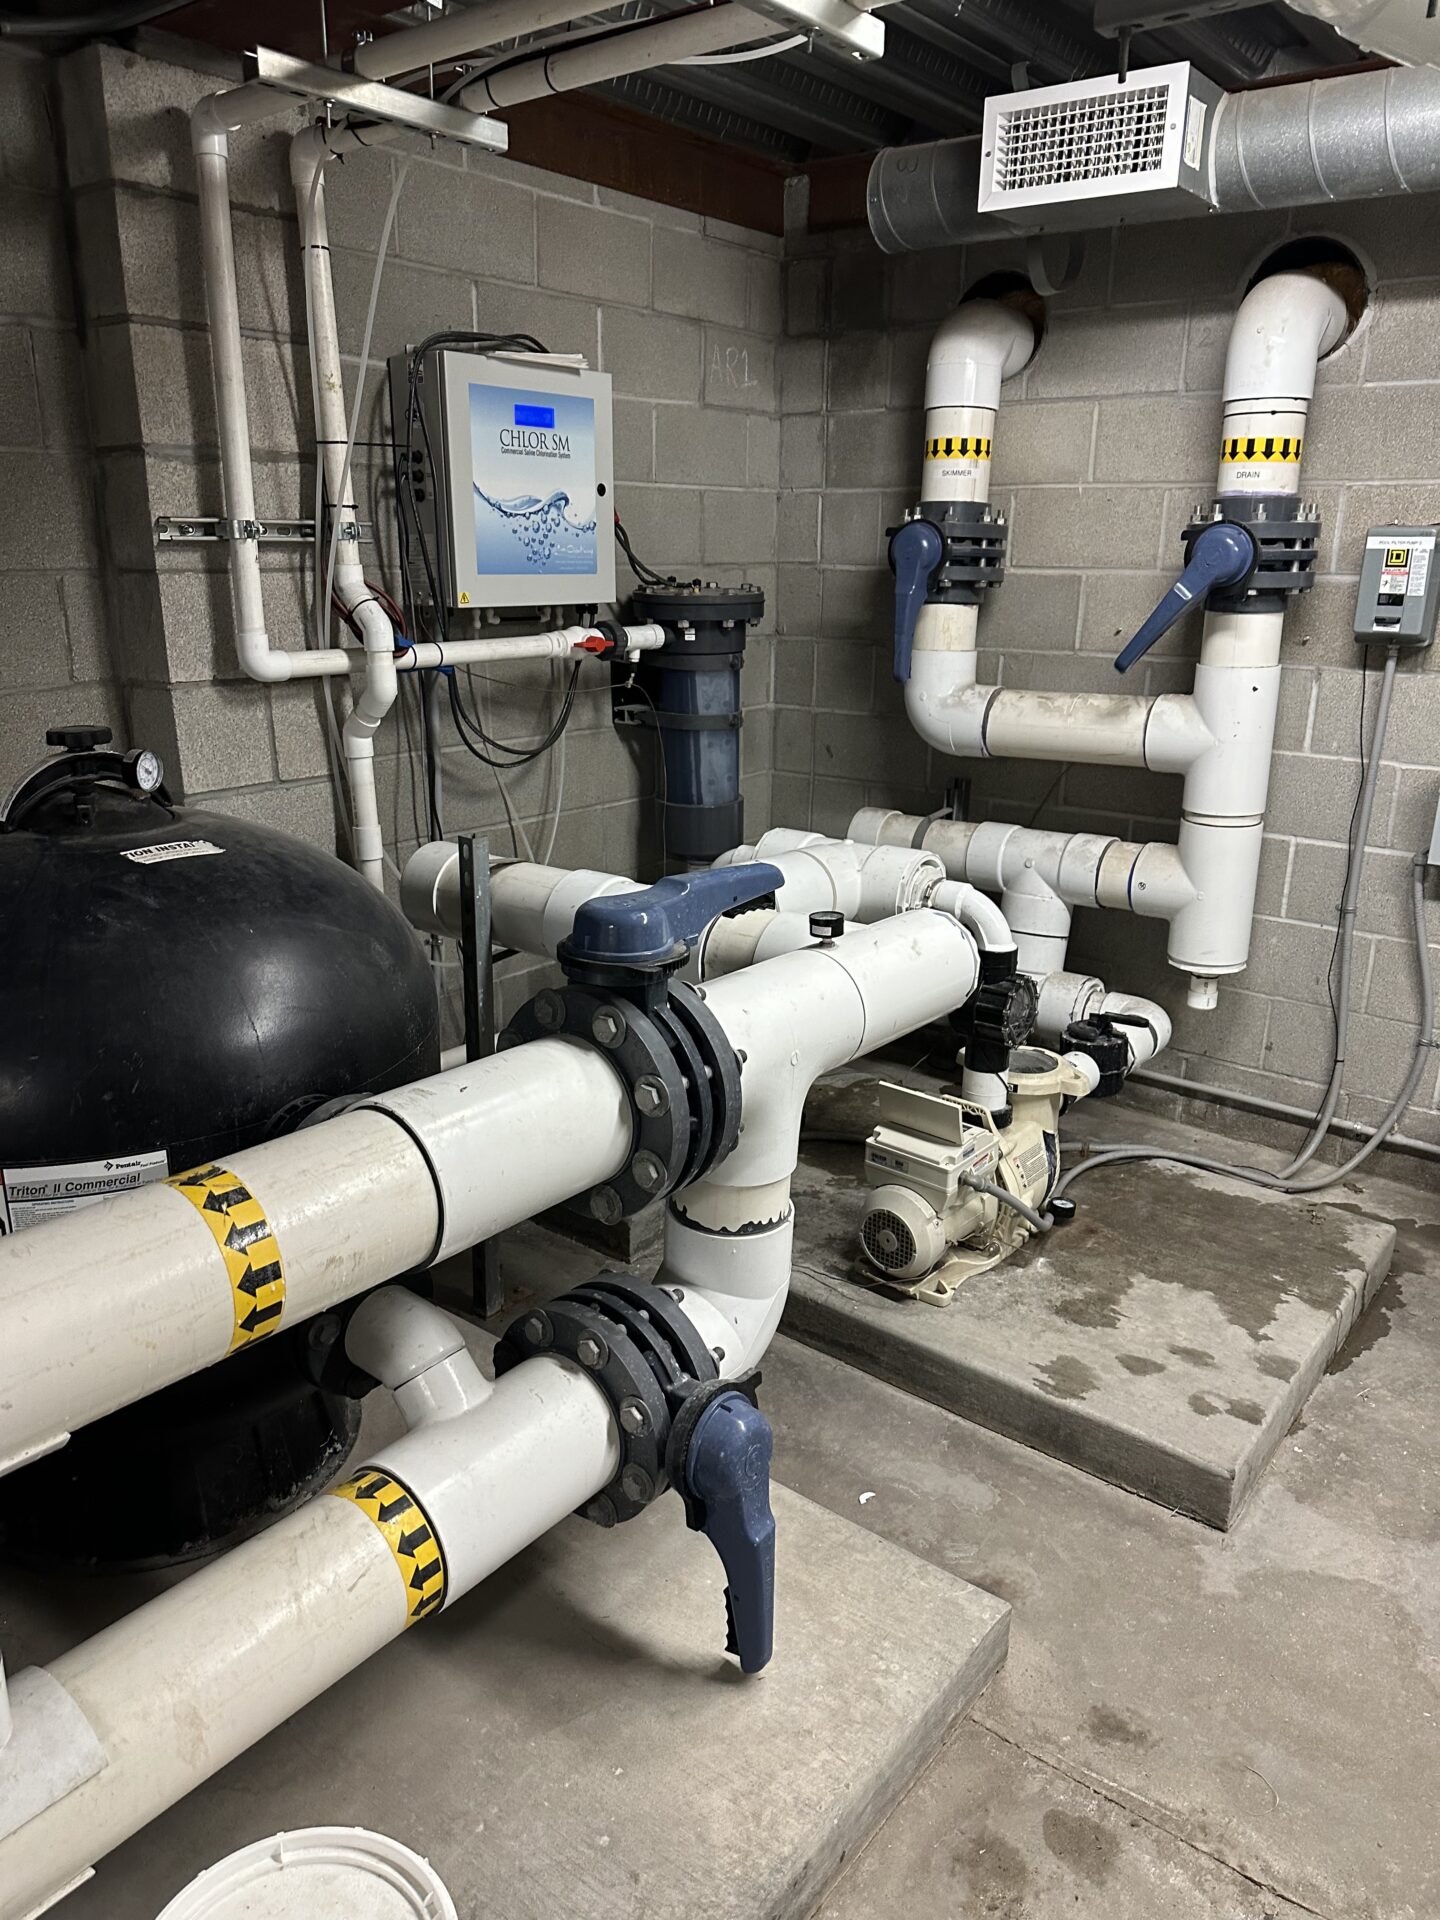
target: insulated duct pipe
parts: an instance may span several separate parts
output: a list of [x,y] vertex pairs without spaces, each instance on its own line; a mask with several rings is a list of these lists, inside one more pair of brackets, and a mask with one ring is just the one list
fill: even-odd
[[[355,1348],[392,1384],[412,1429],[332,1494],[321,1496],[52,1663],[48,1671],[84,1715],[107,1753],[100,1771],[0,1841],[0,1920],[22,1920],[78,1882],[96,1861],[423,1616],[448,1605],[610,1483],[620,1463],[614,1418],[599,1386],[568,1358],[539,1356],[486,1383],[423,1306],[395,1313],[383,1297],[361,1308]],[[781,1314],[789,1278],[792,1220],[789,1195],[806,1095],[817,1076],[944,1014],[970,939],[949,916],[921,911],[738,974],[707,988],[708,1005],[741,1057],[745,1128],[731,1156],[671,1202],[661,1277],[716,1354],[721,1377],[735,1377],[759,1361]],[[31,1271],[64,1285],[71,1222],[99,1219],[122,1272],[146,1261],[159,1273],[151,1310],[211,1263],[181,1254],[173,1193],[149,1188],[149,1198],[174,1204],[149,1214],[112,1200],[6,1243],[0,1257],[29,1243]],[[441,1076],[394,1096],[433,1151],[432,1101],[459,1126],[456,1076]],[[539,1041],[497,1058],[540,1087],[560,1062],[557,1047],[589,1056],[618,1091],[619,1081],[601,1054],[571,1042]],[[342,1117],[274,1145],[280,1154],[310,1145],[316,1180],[336,1179],[335,1130],[351,1119],[387,1125],[373,1113]],[[389,1185],[390,1210],[412,1210],[409,1265],[434,1229],[435,1206],[417,1182],[407,1194]],[[583,1123],[562,1123],[563,1097],[553,1105],[549,1150],[530,1143],[534,1160],[562,1160]],[[464,1128],[463,1166],[483,1166],[509,1128],[505,1118],[480,1134]],[[404,1535],[371,1491],[376,1483],[422,1523]],[[0,1281],[0,1329],[9,1334],[14,1304]],[[361,1151],[347,1183],[361,1209]],[[54,1412],[73,1421],[77,1402],[56,1396]],[[173,1340],[161,1312],[147,1331]],[[327,1189],[319,1209],[344,1222]]]
[[[898,599],[896,660],[911,723],[927,743],[950,755],[1132,765],[1185,776],[1179,848],[1141,847],[1127,873],[1119,872],[1122,843],[1106,843],[1109,900],[1102,897],[1098,873],[1094,904],[1137,904],[1170,920],[1170,964],[1192,975],[1191,1005],[1214,1006],[1216,976],[1242,970],[1247,958],[1280,679],[1279,652],[1285,599],[1275,590],[1220,610],[1207,606],[1192,694],[1149,696],[1029,692],[978,683],[975,607],[928,597],[913,625],[913,650],[901,647]],[[1300,455],[1319,359],[1343,339],[1349,316],[1338,293],[1310,274],[1280,273],[1252,287],[1236,313],[1226,362],[1217,515],[1245,524],[1248,499],[1262,531],[1264,516],[1281,525],[1298,513]],[[1029,862],[1003,882],[1002,906],[1013,928],[1035,936],[1026,964],[1047,972],[1063,966],[1069,916],[1054,909]],[[928,377],[921,519],[899,530],[895,545],[925,523],[936,435],[945,418]],[[1152,620],[1115,663],[1122,669],[1164,629]],[[965,302],[939,330],[938,354],[945,355],[971,304]],[[1173,590],[1171,619],[1207,590],[1182,583]],[[973,871],[951,875],[994,886]],[[984,476],[956,483],[984,489]]]
[[[1440,70],[1425,65],[1338,76],[1226,95],[1217,107],[1210,151],[1210,196],[1217,212],[1228,213],[1339,202],[1440,190]],[[1024,228],[978,210],[982,137],[967,137],[881,151],[872,164],[866,193],[870,231],[881,249],[890,253],[962,245],[1048,230],[1041,209]],[[1130,198],[1127,217],[1133,222],[1146,219],[1145,195]],[[1096,226],[1107,224],[1105,200],[1093,202]],[[1174,218],[1162,203],[1151,218]],[[1058,227],[1073,231],[1073,220],[1064,216]]]

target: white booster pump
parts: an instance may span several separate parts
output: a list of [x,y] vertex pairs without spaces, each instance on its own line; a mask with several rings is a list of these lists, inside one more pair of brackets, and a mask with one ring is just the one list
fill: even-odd
[[1005,1077],[1010,1096],[1009,1116],[964,1099],[882,1081],[879,1122],[865,1144],[865,1175],[871,1191],[859,1232],[864,1260],[885,1286],[936,1306],[948,1305],[959,1285],[1013,1255],[1028,1239],[1057,1223],[1045,1206],[1059,1172],[1058,1125],[1061,1107],[1093,1090],[1086,1061],[1027,1046],[1013,1050]]

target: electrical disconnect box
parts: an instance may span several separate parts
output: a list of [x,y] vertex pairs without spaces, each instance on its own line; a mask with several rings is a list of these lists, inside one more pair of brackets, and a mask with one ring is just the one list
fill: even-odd
[[415,366],[410,353],[394,355],[389,362],[392,411],[397,452],[398,504],[409,546],[411,589],[419,599],[450,609],[509,609],[609,603],[615,598],[611,381],[608,375],[591,371],[577,358],[547,355],[488,355],[439,347]]
[[1385,526],[1369,529],[1361,566],[1354,625],[1355,638],[1363,644],[1380,643],[1413,648],[1429,647],[1434,637],[1440,603],[1440,570],[1436,563],[1437,527]]

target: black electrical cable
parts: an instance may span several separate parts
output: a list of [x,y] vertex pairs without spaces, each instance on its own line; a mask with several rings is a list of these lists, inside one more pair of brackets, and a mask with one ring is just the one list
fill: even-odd
[[[578,664],[572,670],[557,718],[544,738],[533,748],[521,749],[496,740],[487,733],[477,718],[466,713],[459,692],[457,678],[453,670],[447,674],[450,708],[462,743],[474,757],[493,769],[503,773],[521,768],[540,758],[556,744],[571,718],[581,669]],[[496,752],[514,756],[506,759],[494,758]]]
[[668,804],[668,777],[659,714],[650,695],[633,672],[621,691],[625,694],[638,694],[645,702],[651,713],[656,743],[657,769],[656,793],[660,850],[660,870],[663,875],[668,863],[666,828],[666,811]]
[[[1347,833],[1347,857],[1342,879],[1341,902],[1348,896],[1356,855],[1356,828],[1366,786],[1369,752],[1365,725],[1370,681],[1370,648],[1368,642],[1363,649],[1359,711],[1359,746],[1358,755],[1359,779]],[[1334,1028],[1334,1049],[1338,1052],[1340,1033],[1340,1009],[1335,995],[1334,974],[1344,930],[1344,916],[1342,912],[1338,917],[1334,942],[1327,970],[1327,992]]]
[[615,537],[633,574],[643,587],[663,587],[673,583],[640,558],[635,552],[629,536],[616,509],[614,516]]

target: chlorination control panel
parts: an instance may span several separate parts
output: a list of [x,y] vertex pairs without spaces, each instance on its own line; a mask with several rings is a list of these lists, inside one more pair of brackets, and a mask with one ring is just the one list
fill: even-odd
[[399,480],[399,510],[407,522],[413,592],[452,609],[514,609],[613,602],[615,595],[611,378],[564,356],[493,356],[441,348],[425,358],[414,377],[409,354],[394,355],[389,365]]
[[1364,644],[1381,643],[1414,648],[1428,647],[1433,640],[1440,603],[1440,568],[1436,562],[1437,528],[1433,525],[1421,527],[1385,526],[1369,529],[1361,566],[1354,627],[1356,640]]

